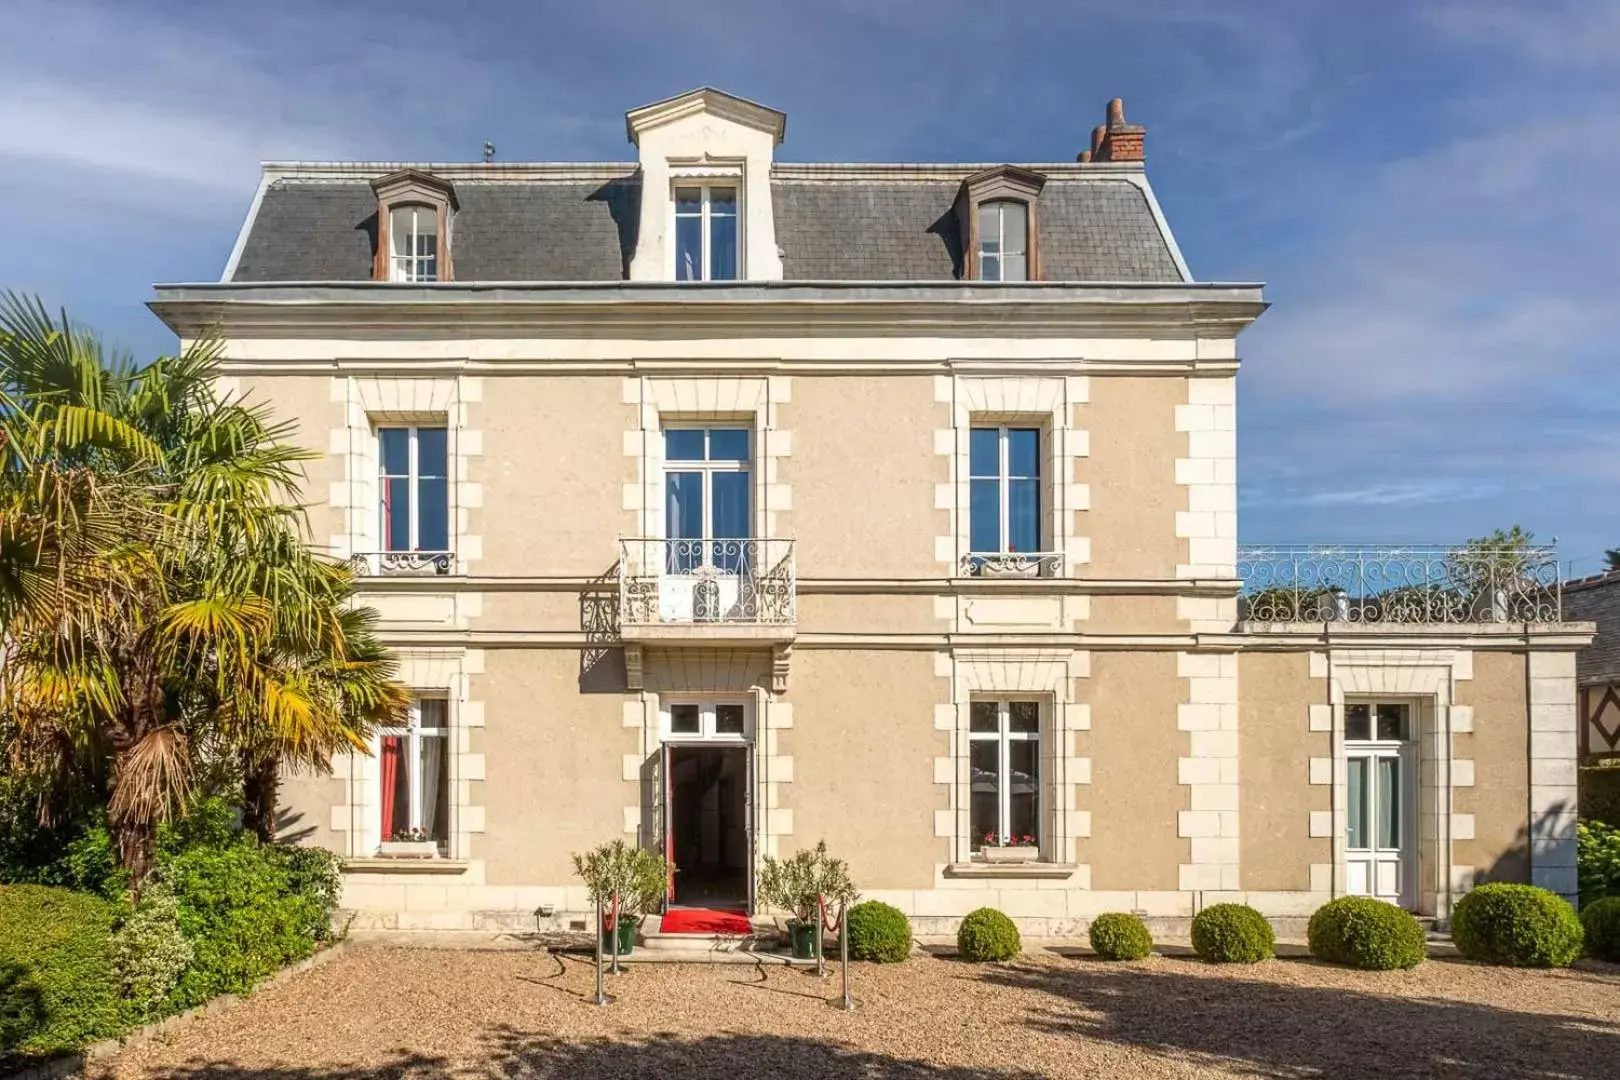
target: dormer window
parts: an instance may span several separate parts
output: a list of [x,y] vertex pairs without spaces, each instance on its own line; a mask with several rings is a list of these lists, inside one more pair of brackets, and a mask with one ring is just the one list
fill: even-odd
[[438,280],[438,253],[439,247],[438,224],[439,211],[434,207],[419,205],[394,207],[390,212],[389,233],[391,250],[389,280],[395,282],[430,282]]
[[677,281],[728,281],[738,279],[739,243],[737,187],[728,185],[683,186],[675,187],[675,275]]
[[418,170],[403,169],[371,182],[378,199],[376,256],[374,263],[374,280],[397,283],[423,283],[454,280],[451,270],[450,227],[457,202],[452,184],[438,177]]
[[1026,203],[1010,200],[997,200],[981,204],[978,212],[979,268],[978,278],[983,281],[1028,281],[1028,209]]
[[982,171],[964,179],[957,197],[956,216],[961,230],[963,278],[988,282],[1020,282],[1041,280],[1037,220],[1038,199],[1045,182],[1045,176],[1016,166],[1004,165]]

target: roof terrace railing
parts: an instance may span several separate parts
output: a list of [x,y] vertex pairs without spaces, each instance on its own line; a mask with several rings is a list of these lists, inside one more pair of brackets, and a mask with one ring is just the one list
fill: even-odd
[[1241,621],[1263,623],[1466,624],[1519,622],[1550,623],[1562,621],[1562,574],[1552,546],[1489,547],[1469,544],[1416,546],[1244,545],[1238,551],[1239,615]]

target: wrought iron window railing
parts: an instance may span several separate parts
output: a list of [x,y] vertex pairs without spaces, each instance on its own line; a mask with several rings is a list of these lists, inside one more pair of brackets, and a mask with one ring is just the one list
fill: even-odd
[[1064,569],[1064,554],[1060,552],[969,552],[960,557],[959,576],[991,578],[1043,578],[1062,577]]
[[1238,551],[1239,618],[1247,622],[1280,623],[1463,624],[1561,621],[1561,575],[1553,547],[1486,547],[1470,545],[1446,546],[1243,546]]
[[793,541],[778,539],[687,539],[633,538],[620,540],[620,625],[698,624],[791,625],[796,621],[796,586]]
[[455,557],[453,552],[436,550],[432,551],[398,551],[358,552],[350,559],[357,573],[363,576],[432,576],[453,574],[455,570]]

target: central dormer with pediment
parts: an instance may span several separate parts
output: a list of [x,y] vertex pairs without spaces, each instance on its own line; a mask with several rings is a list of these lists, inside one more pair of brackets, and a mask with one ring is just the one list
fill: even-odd
[[774,150],[784,139],[786,114],[708,87],[628,111],[626,117],[629,140],[638,148],[642,183],[638,243],[628,271],[631,281],[683,281],[780,280],[785,276],[775,234],[771,179]]

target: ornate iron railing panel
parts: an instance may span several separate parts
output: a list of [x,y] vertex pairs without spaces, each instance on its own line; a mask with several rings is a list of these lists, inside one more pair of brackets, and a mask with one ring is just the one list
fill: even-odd
[[965,577],[1002,578],[1049,578],[1063,576],[1065,561],[1063,552],[969,552],[962,556],[959,563],[959,575]]
[[793,625],[796,620],[796,585],[793,541],[777,539],[685,539],[631,538],[620,541],[620,619],[623,626],[690,624]]
[[433,576],[453,574],[455,568],[455,553],[447,551],[383,551],[379,552],[357,552],[351,561],[357,573],[363,576]]
[[1238,574],[1243,583],[1239,598],[1239,616],[1242,621],[1272,623],[1462,624],[1518,622],[1557,622],[1561,620],[1561,576],[1554,549],[1547,547],[1487,548],[1476,546],[1284,546],[1241,546],[1238,555]]

